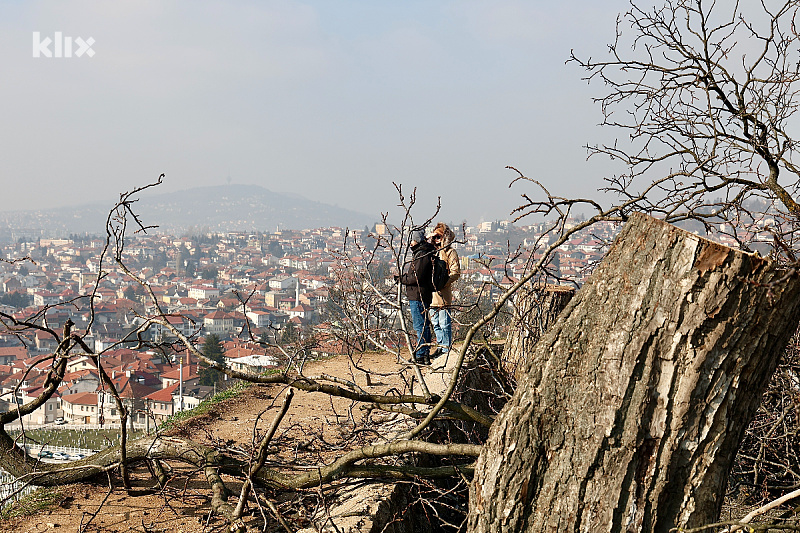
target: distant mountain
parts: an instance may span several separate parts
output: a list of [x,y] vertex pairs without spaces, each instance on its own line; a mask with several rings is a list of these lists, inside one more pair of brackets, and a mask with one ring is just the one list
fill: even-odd
[[[206,231],[273,231],[279,229],[300,229],[333,226],[356,228],[373,225],[377,217],[306,199],[298,195],[277,193],[255,185],[227,185],[195,188],[178,192],[161,194],[144,193],[134,205],[134,209],[145,225],[158,225],[156,232],[179,234]],[[0,212],[0,238],[34,237],[46,232],[47,236],[64,236],[87,233],[103,234],[110,205],[94,205],[36,211]]]
[[273,192],[256,185],[231,185],[201,187],[179,192],[143,197],[137,207],[142,215],[156,221],[160,218],[159,226],[184,229],[207,227],[213,229],[236,231],[274,231],[278,226],[282,229],[299,229],[335,226],[361,228],[366,225],[372,225],[377,219],[373,216],[306,199],[298,195]]

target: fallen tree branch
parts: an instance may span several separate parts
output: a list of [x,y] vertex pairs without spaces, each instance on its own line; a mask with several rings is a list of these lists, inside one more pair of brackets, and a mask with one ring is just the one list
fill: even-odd
[[[278,487],[294,489],[308,488],[343,477],[361,477],[351,475],[351,471],[358,471],[367,472],[361,467],[351,467],[355,462],[367,459],[373,459],[413,452],[417,452],[443,456],[467,456],[476,457],[480,454],[481,446],[469,444],[437,444],[421,441],[402,440],[385,444],[368,446],[350,451],[332,463],[314,470],[297,475],[290,475],[270,470],[262,470],[257,477],[261,482]],[[371,475],[366,477],[375,477]]]
[[425,467],[382,465],[359,466],[348,468],[348,475],[352,477],[384,479],[388,478],[402,480],[421,478],[442,478],[463,475],[472,477],[474,473],[474,463],[467,465],[458,465],[434,467]]
[[275,417],[267,433],[260,443],[256,457],[248,472],[247,476],[242,486],[239,501],[233,515],[237,519],[241,517],[244,511],[244,507],[249,496],[252,484],[252,480],[263,467],[267,457],[267,448],[273,437],[279,424],[287,413],[293,397],[293,392],[291,388],[287,390],[283,403],[279,412]]
[[782,505],[787,502],[799,497],[800,497],[800,489],[786,494],[779,498],[774,500],[759,508],[754,510],[749,513],[739,521],[739,525],[734,526],[729,530],[732,532],[741,530],[744,525],[748,524],[756,517],[764,514]]

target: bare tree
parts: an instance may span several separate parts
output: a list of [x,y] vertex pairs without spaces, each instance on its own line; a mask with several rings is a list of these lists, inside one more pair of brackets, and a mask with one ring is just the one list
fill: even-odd
[[608,60],[582,59],[573,54],[571,60],[587,70],[589,81],[601,81],[609,92],[598,100],[604,115],[603,125],[624,135],[624,141],[588,147],[592,156],[605,155],[621,162],[627,170],[608,179],[607,189],[627,199],[639,198],[627,209],[646,212],[670,221],[693,220],[701,222],[709,233],[729,235],[745,248],[765,233],[772,233],[791,248],[795,241],[794,231],[799,209],[797,199],[800,172],[793,160],[797,146],[788,129],[797,111],[800,67],[799,40],[794,24],[798,5],[793,1],[721,4],[696,0],[671,0],[656,8],[645,9],[632,2],[630,10],[618,20],[616,40],[610,45]]
[[[749,4],[677,0],[649,10],[635,4],[618,22],[617,33],[606,60],[570,58],[588,71],[587,80],[601,80],[608,92],[599,101],[608,130],[618,130],[623,139],[589,147],[590,156],[605,155],[622,163],[624,171],[607,179],[606,189],[621,198],[615,206],[604,208],[592,200],[556,197],[537,181],[523,176],[518,179],[535,183],[545,195],[527,195],[519,215],[565,213],[580,205],[593,208],[598,215],[625,221],[637,210],[698,229],[745,250],[769,251],[780,266],[766,288],[767,305],[786,306],[777,312],[793,315],[779,330],[785,341],[798,320],[792,302],[773,300],[770,291],[787,290],[796,283],[796,244],[798,172],[793,161],[795,144],[788,131],[797,109],[797,84],[800,64],[794,20],[799,6],[796,2]],[[700,475],[696,482],[678,475],[664,494],[648,472],[656,460],[656,472],[670,471],[673,464],[665,455],[668,436],[639,424],[637,440],[627,445],[646,454],[630,462],[622,461],[630,476],[616,481],[601,461],[621,442],[616,432],[627,416],[643,407],[635,397],[619,391],[625,399],[613,420],[593,426],[607,440],[593,453],[591,445],[560,432],[558,428],[581,430],[584,415],[596,412],[589,402],[605,403],[602,398],[580,400],[582,391],[591,390],[593,381],[606,382],[593,371],[559,391],[557,376],[583,376],[571,358],[544,349],[541,342],[530,357],[530,373],[496,421],[477,467],[471,502],[470,525],[477,530],[588,530],[665,531],[675,527],[710,527],[718,516],[730,463],[761,391],[781,357],[781,349],[758,354],[760,369],[755,394],[732,395],[724,419],[731,426],[712,431],[723,452],[695,471]],[[602,330],[592,330],[604,320],[598,316],[568,330],[563,324],[546,340],[547,347],[566,342],[567,353],[580,352],[596,369],[605,364],[581,348],[576,335],[586,335],[587,347],[603,338]],[[651,377],[643,399],[659,397],[671,404],[681,398],[677,384],[664,395],[658,387],[659,379]],[[763,468],[769,430],[753,458],[753,474]],[[580,315],[596,303],[581,299],[585,304],[571,303],[563,320]],[[776,417],[768,415],[775,435],[792,412],[783,406]],[[604,496],[598,506],[591,502],[590,492],[598,481]],[[661,364],[643,363],[644,375],[659,376]],[[639,329],[628,329],[621,320],[609,334],[635,334]],[[609,495],[632,481],[636,486],[618,500]],[[572,471],[562,470],[561,452],[571,456]],[[565,390],[576,392],[564,405],[558,399]],[[692,258],[703,272],[703,257]],[[771,526],[794,528],[796,521]],[[575,507],[567,502],[575,495],[580,503]],[[676,324],[684,324],[686,317],[675,315]],[[636,275],[619,271],[621,280]],[[728,320],[720,315],[712,328]],[[734,409],[745,416],[734,422]],[[694,501],[679,497],[692,491]],[[509,454],[501,468],[497,458]],[[643,318],[649,311],[646,305],[639,310]],[[608,302],[612,311],[620,297]],[[678,415],[668,408],[667,420]],[[703,379],[715,379],[706,369]],[[793,445],[781,448],[792,455]],[[691,394],[703,396],[700,386]]]
[[661,531],[705,525],[718,519],[728,472],[746,424],[758,406],[759,397],[800,317],[796,299],[800,281],[795,275],[786,280],[780,265],[709,242],[655,219],[635,213],[594,275],[567,306],[556,325],[534,347],[527,370],[511,400],[496,418],[476,467],[471,493],[470,526],[475,531]]

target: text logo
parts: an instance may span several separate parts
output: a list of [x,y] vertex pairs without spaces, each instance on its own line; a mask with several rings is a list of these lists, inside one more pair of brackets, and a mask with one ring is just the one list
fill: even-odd
[[74,39],[68,36],[62,36],[62,32],[55,32],[53,38],[47,37],[42,38],[39,32],[33,32],[32,38],[33,42],[33,46],[32,50],[34,58],[46,57],[47,58],[66,58],[88,56],[86,57],[94,57],[95,53],[91,46],[96,42],[93,38],[84,39],[79,37]]

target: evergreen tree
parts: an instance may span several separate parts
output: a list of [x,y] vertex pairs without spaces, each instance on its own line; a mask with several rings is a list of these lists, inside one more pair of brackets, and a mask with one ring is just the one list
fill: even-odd
[[128,285],[124,291],[124,295],[126,299],[133,301],[137,300],[136,299],[136,292],[133,286],[132,285]]
[[214,267],[207,267],[201,271],[201,277],[205,280],[216,280],[218,276],[218,269]]
[[166,253],[162,250],[160,250],[154,254],[151,260],[151,268],[156,272],[158,272],[165,267],[167,262],[167,258]]
[[4,304],[16,308],[22,308],[26,307],[32,303],[32,297],[24,293],[20,292],[13,292],[0,295],[0,304]]
[[553,275],[560,276],[560,269],[561,265],[560,260],[560,255],[558,252],[554,252],[548,266]]
[[298,337],[296,329],[294,323],[290,322],[287,322],[282,334],[281,341],[282,344],[286,344],[291,343],[296,341]]
[[280,258],[284,256],[284,251],[282,247],[278,241],[273,240],[269,242],[268,249],[269,253],[274,256]]
[[[209,334],[205,339],[202,350],[203,355],[209,359],[225,366],[224,350],[219,337],[215,334]],[[222,374],[217,370],[209,367],[201,363],[201,369],[199,373],[200,377],[200,385],[210,386],[222,380]]]

